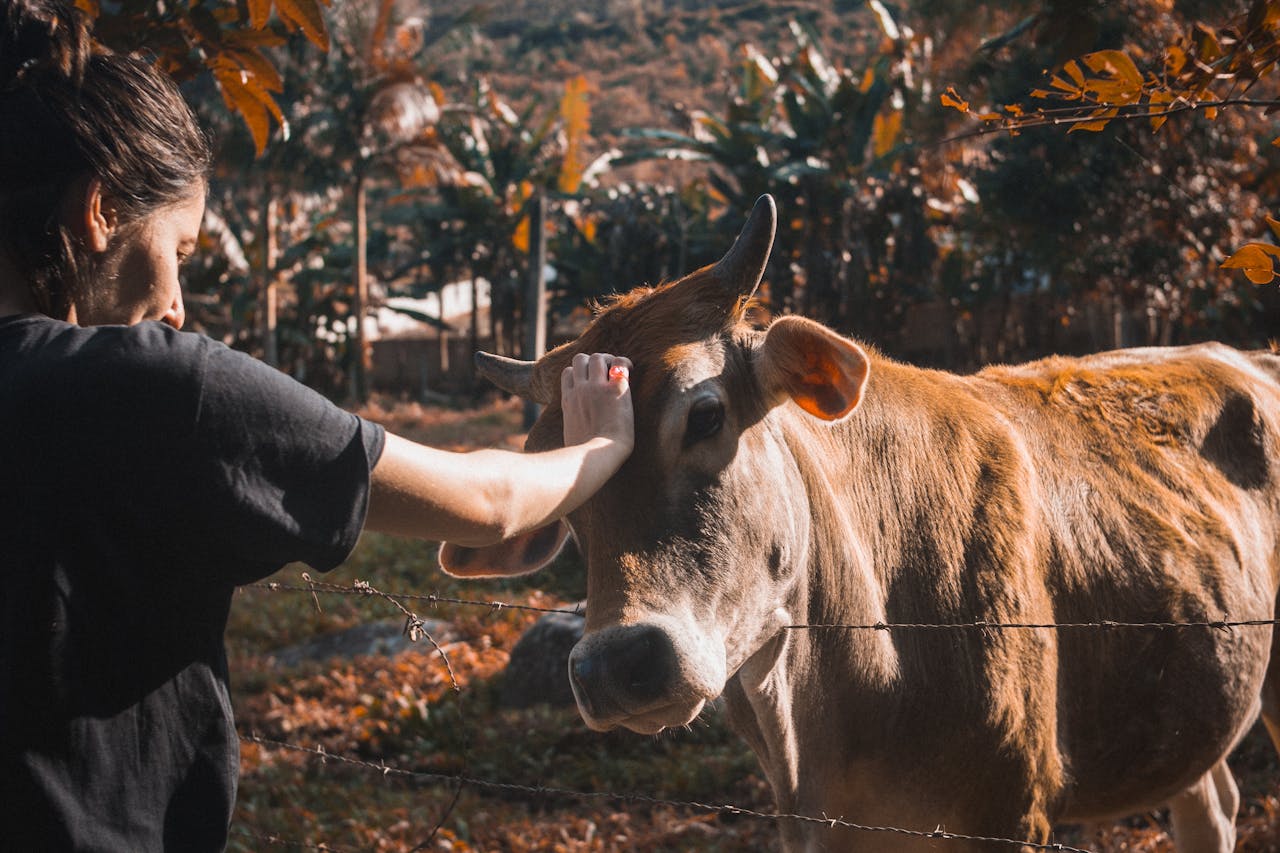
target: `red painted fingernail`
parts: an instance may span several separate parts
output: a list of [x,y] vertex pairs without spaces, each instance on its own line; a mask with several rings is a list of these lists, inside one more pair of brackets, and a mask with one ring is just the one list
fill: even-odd
[[608,370],[609,381],[619,381],[628,377],[629,376],[629,372],[626,366],[614,364]]

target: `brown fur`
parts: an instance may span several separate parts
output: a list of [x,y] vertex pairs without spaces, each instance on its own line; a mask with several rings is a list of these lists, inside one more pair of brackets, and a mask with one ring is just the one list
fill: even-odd
[[[963,377],[901,365],[870,351],[870,382],[861,406],[843,423],[826,424],[788,403],[772,407],[758,369],[768,355],[763,336],[742,323],[742,304],[704,270],[680,282],[631,292],[609,304],[580,339],[546,356],[537,369],[552,378],[577,351],[606,351],[632,359],[638,439],[635,454],[607,487],[572,518],[589,570],[589,633],[675,611],[687,600],[701,625],[725,629],[731,669],[725,693],[732,721],[760,757],[783,810],[838,815],[859,822],[1047,840],[1053,821],[1094,818],[1149,807],[1174,797],[1211,772],[1248,726],[1260,695],[1268,724],[1280,745],[1280,679],[1268,673],[1271,629],[874,631],[835,629],[761,632],[775,606],[800,623],[1182,621],[1273,618],[1280,565],[1280,358],[1213,345],[1050,359]],[[693,389],[720,388],[729,403],[723,435],[687,448],[680,444],[681,411]],[[783,835],[791,849],[917,849],[917,841],[786,825]],[[560,414],[554,401],[529,437],[531,450],[559,444]]]

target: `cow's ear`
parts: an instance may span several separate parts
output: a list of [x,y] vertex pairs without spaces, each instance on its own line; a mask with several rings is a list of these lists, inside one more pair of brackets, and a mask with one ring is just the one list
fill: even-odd
[[467,578],[516,576],[531,573],[550,563],[562,549],[569,536],[569,526],[563,521],[557,521],[549,525],[491,546],[474,548],[447,542],[442,544],[439,554],[439,565],[450,575]]
[[770,326],[757,353],[756,368],[761,387],[774,405],[789,397],[808,413],[825,420],[839,420],[849,415],[858,405],[868,378],[870,364],[865,352],[857,345],[816,322],[797,316],[779,318]]

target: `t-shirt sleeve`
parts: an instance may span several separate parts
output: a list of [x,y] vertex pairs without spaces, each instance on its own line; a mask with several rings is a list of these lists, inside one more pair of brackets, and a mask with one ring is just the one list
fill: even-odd
[[69,331],[54,362],[57,366],[33,407],[34,429],[48,471],[42,479],[59,492],[56,502],[80,529],[77,539],[146,575],[223,586],[255,581],[296,560],[324,572],[345,561],[357,542],[366,517],[372,469],[383,451],[384,429],[349,412],[277,370],[206,337],[147,321],[133,326]]
[[203,345],[193,430],[186,449],[191,461],[189,518],[198,526],[208,524],[208,529],[197,532],[208,538],[211,555],[232,565],[236,583],[263,577],[287,563],[298,560],[324,572],[345,561],[358,540],[367,513],[371,472],[383,449],[384,429],[338,407],[318,393],[253,358],[203,338]]

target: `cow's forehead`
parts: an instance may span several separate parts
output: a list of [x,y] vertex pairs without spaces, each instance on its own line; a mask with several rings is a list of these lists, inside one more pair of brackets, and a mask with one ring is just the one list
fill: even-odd
[[662,355],[662,370],[671,377],[670,386],[678,393],[685,392],[711,378],[719,376],[723,373],[725,364],[724,339],[716,338],[710,340],[673,346]]

